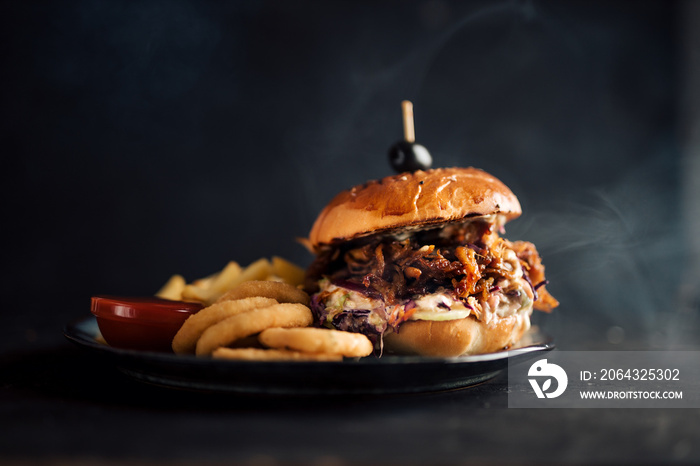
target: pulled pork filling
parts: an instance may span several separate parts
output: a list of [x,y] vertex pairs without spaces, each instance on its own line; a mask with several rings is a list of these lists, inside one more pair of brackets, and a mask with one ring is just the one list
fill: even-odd
[[381,336],[389,329],[396,332],[400,324],[407,320],[453,320],[472,316],[488,324],[496,317],[506,317],[516,314],[527,319],[534,308],[548,312],[559,303],[545,290],[544,268],[533,243],[521,241],[511,242],[500,237],[498,233],[503,231],[504,220],[498,216],[488,216],[430,229],[418,230],[391,235],[377,235],[322,249],[309,269],[305,288],[312,296],[312,310],[319,325],[366,334],[376,344],[381,342]]

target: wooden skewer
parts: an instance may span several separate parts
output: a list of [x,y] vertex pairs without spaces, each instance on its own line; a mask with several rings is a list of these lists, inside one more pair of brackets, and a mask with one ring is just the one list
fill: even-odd
[[411,143],[415,142],[414,118],[413,115],[413,103],[405,99],[402,103],[403,124],[404,128],[404,137],[406,141]]

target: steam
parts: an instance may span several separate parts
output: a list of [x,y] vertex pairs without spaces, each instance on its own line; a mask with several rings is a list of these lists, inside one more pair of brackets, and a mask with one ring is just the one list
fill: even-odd
[[[388,164],[384,151],[402,134],[398,131],[394,132],[390,129],[400,126],[399,102],[405,99],[416,100],[440,53],[460,31],[476,23],[506,14],[529,19],[534,16],[534,7],[531,1],[503,1],[480,9],[463,17],[445,28],[442,24],[451,13],[449,4],[437,0],[425,3],[421,11],[422,21],[432,24],[438,30],[434,36],[423,31],[414,45],[408,45],[396,54],[399,58],[375,68],[368,66],[364,69],[356,67],[348,69],[345,62],[328,63],[324,81],[346,84],[319,88],[320,98],[330,109],[320,113],[318,119],[305,128],[296,128],[294,134],[288,134],[285,143],[291,153],[301,152],[310,156],[313,169],[295,164],[292,168],[303,183],[304,190],[298,193],[300,205],[313,207],[300,213],[309,224],[328,199],[327,195],[369,179],[385,176]],[[349,170],[339,172],[338,168],[344,158],[353,158],[358,162]],[[382,151],[367,154],[370,140],[376,140]],[[351,89],[352,99],[346,100],[338,96],[338,89]],[[395,109],[395,113],[370,111],[378,108]],[[333,173],[332,177],[317,176],[320,173]],[[418,140],[423,128],[418,126]]]
[[659,153],[619,176],[610,184],[567,195],[564,199],[552,202],[535,212],[530,211],[508,231],[510,236],[532,240],[540,248],[551,284],[550,291],[557,296],[557,289],[566,298],[560,313],[575,313],[561,319],[588,321],[602,329],[597,338],[614,344],[629,343],[641,348],[668,348],[690,343],[678,334],[679,328],[689,323],[678,309],[680,290],[686,268],[686,249],[680,229],[680,195],[673,187],[674,166],[669,167],[668,154]]
[[435,59],[439,56],[439,52],[447,45],[454,36],[469,25],[502,13],[518,14],[524,17],[532,17],[534,8],[531,2],[518,2],[508,1],[495,4],[481,9],[460,19],[439,35],[412,51],[399,61],[375,74],[355,77],[358,81],[366,85],[376,86],[377,84],[392,85],[402,81],[404,76],[411,76],[410,82],[410,90],[406,93],[410,98],[414,98],[422,88],[426,77],[430,72]]

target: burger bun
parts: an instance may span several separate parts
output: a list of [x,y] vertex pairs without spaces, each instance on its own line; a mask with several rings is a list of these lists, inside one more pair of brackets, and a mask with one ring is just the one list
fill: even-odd
[[517,198],[504,183],[481,169],[471,168],[441,168],[400,174],[369,182],[338,194],[322,211],[313,225],[309,237],[310,246],[315,249],[327,244],[331,244],[377,233],[421,227],[461,220],[466,218],[496,214],[502,215],[508,221],[521,215],[521,207]]
[[494,316],[492,321],[488,324],[482,322],[471,316],[462,319],[443,321],[414,320],[405,322],[400,325],[397,333],[387,333],[384,337],[385,348],[390,352],[402,354],[413,354],[432,357],[452,357],[495,352],[514,345],[530,327],[529,314],[516,314],[508,317],[502,317]]

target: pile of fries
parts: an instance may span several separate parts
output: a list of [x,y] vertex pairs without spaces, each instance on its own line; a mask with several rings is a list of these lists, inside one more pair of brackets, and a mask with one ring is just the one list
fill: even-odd
[[198,302],[208,305],[212,304],[228,291],[247,281],[256,281],[260,280],[284,282],[297,287],[302,285],[305,272],[302,268],[282,258],[274,256],[271,260],[264,258],[255,261],[246,267],[241,267],[236,261],[231,261],[220,271],[206,277],[195,280],[188,284],[183,276],[175,274],[167,282],[155,295],[160,298],[191,302]]

